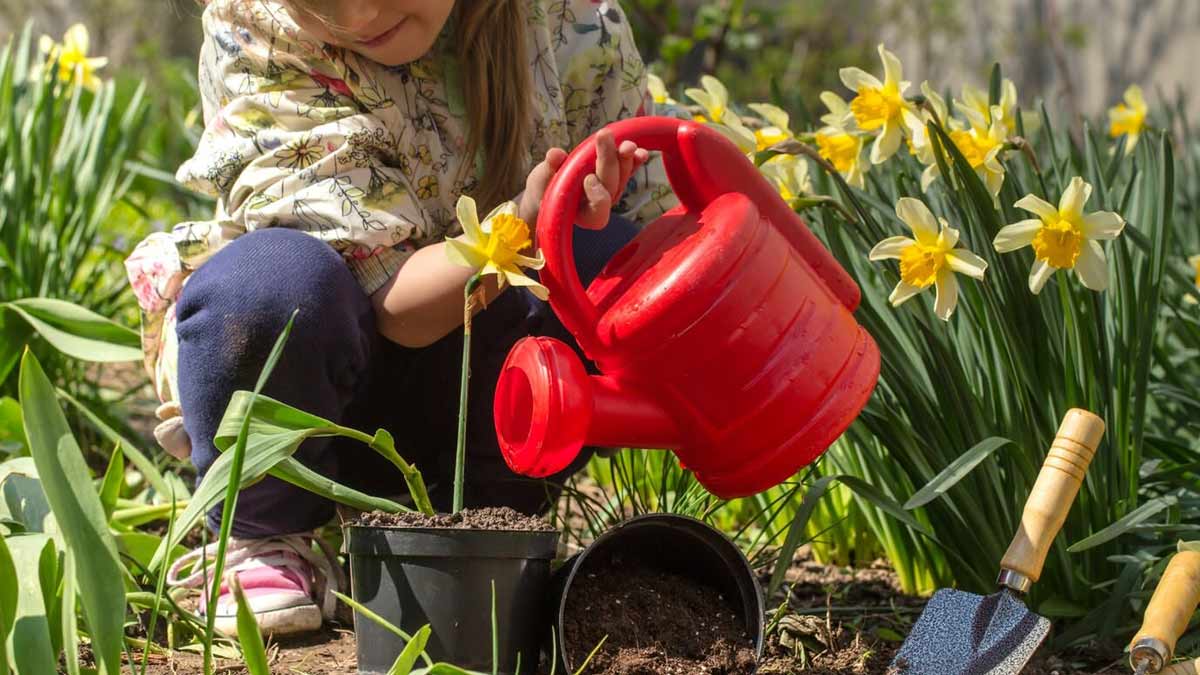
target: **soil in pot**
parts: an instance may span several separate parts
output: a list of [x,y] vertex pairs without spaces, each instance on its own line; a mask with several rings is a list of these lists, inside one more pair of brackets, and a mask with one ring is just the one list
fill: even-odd
[[584,671],[589,675],[749,675],[755,668],[755,649],[735,606],[717,590],[680,575],[652,568],[643,563],[624,563],[618,555],[580,571],[572,583],[564,618],[564,646],[580,663],[607,635],[607,639]]
[[385,527],[486,530],[503,531],[554,531],[555,529],[543,518],[520,513],[509,507],[488,507],[476,509],[465,509],[455,514],[441,514],[429,515],[417,512],[388,513],[384,512],[373,512],[364,514],[353,524],[365,527]]

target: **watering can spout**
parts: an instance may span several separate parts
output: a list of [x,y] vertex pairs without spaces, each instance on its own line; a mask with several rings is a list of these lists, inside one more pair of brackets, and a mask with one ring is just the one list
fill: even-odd
[[623,384],[619,387],[611,378],[601,375],[589,375],[577,354],[565,344],[551,337],[524,338],[513,348],[500,374],[494,406],[496,428],[506,460],[515,471],[531,477],[546,477],[567,469],[584,446],[674,449],[680,446],[679,434],[671,417],[649,397]]

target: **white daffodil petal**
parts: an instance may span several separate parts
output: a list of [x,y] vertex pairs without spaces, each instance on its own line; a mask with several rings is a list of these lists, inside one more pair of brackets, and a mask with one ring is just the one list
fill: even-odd
[[912,297],[920,293],[923,289],[919,287],[900,281],[893,290],[889,297],[890,304],[894,307],[898,307]]
[[1075,214],[1082,215],[1084,206],[1090,197],[1092,186],[1084,181],[1081,177],[1075,176],[1070,182],[1068,186],[1061,196],[1058,211],[1063,214]]
[[899,147],[903,135],[899,124],[890,117],[884,124],[882,132],[875,140],[872,146],[870,158],[872,164],[881,164],[893,155]]
[[889,259],[898,259],[902,251],[909,246],[915,245],[917,242],[909,237],[901,236],[894,236],[880,241],[870,252],[868,256],[869,260],[874,261]]
[[89,51],[90,43],[90,37],[87,29],[83,24],[77,23],[69,27],[64,34],[63,42],[66,47],[76,49],[80,55],[84,55]]
[[921,182],[922,191],[923,190],[927,191],[929,187],[940,175],[940,170],[937,164],[936,163],[928,165],[922,173]]
[[542,300],[547,300],[549,293],[547,288],[533,279],[523,274],[519,271],[504,269],[504,276],[508,283],[515,287],[525,287],[537,297]]
[[841,116],[849,112],[849,107],[845,100],[835,93],[831,91],[822,91],[819,96],[820,99],[832,115]]
[[1001,228],[993,241],[994,248],[997,252],[1006,253],[1031,245],[1035,236],[1044,225],[1041,219],[1027,219]]
[[896,206],[896,216],[912,230],[917,241],[931,247],[937,243],[940,232],[939,223],[927,206],[920,200],[910,197],[905,197],[898,200]]
[[751,103],[748,107],[759,115],[773,126],[787,133],[790,128],[790,118],[787,112],[777,106],[766,103]]
[[1014,206],[1033,213],[1043,220],[1053,220],[1058,218],[1058,211],[1056,207],[1048,202],[1032,194],[1029,194],[1015,202]]
[[881,89],[884,85],[878,78],[857,67],[847,67],[839,69],[839,76],[844,85],[853,91],[858,92],[862,89],[866,88],[875,89]]
[[481,269],[487,262],[487,257],[471,246],[457,239],[446,239],[447,246],[445,250],[447,258],[451,263],[473,269]]
[[686,96],[702,107],[705,111],[707,115],[711,115],[712,111],[716,108],[715,102],[711,96],[703,90],[694,88],[689,88],[684,91]]
[[1097,242],[1088,240],[1081,249],[1074,268],[1078,277],[1085,287],[1097,291],[1105,290],[1108,286],[1109,277],[1107,262],[1103,250]]
[[476,202],[470,196],[462,195],[456,203],[456,212],[458,220],[469,242],[475,245],[481,245],[486,237],[481,229],[478,218]]
[[938,239],[938,246],[943,250],[948,250],[952,249],[957,245],[960,235],[959,230],[949,227],[945,219],[939,219],[941,227]]
[[1189,266],[1200,269],[1200,255],[1192,255],[1187,260]]
[[966,249],[955,249],[948,253],[946,258],[949,268],[955,272],[978,280],[982,280],[989,264],[979,256]]
[[724,84],[714,76],[704,74],[701,78],[701,84],[705,91],[709,92],[713,99],[723,107],[727,105],[729,99],[728,92]]
[[1029,286],[1030,290],[1034,295],[1039,294],[1048,280],[1052,275],[1056,269],[1044,261],[1036,259],[1031,269],[1031,273],[1029,279]]
[[1116,238],[1122,231],[1126,222],[1117,214],[1113,212],[1098,211],[1088,214],[1082,219],[1083,233],[1086,238],[1098,240],[1108,240]]
[[541,270],[545,265],[545,261],[539,250],[537,257],[530,257],[518,254],[514,258],[513,262],[518,266],[525,269]]
[[949,271],[944,271],[938,274],[935,283],[936,288],[935,309],[936,316],[944,321],[948,321],[956,307],[958,296],[958,282],[954,274]]
[[877,49],[884,67],[885,77],[885,82],[899,86],[902,91],[905,88],[901,86],[902,74],[902,66],[900,61],[896,55],[885,48],[883,44],[879,44]]

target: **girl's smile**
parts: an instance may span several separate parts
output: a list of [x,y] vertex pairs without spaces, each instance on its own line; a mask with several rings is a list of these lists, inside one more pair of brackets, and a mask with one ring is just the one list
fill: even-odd
[[406,24],[408,17],[406,16],[402,18],[390,28],[368,39],[359,40],[358,43],[365,48],[372,49],[383,47],[397,35]]

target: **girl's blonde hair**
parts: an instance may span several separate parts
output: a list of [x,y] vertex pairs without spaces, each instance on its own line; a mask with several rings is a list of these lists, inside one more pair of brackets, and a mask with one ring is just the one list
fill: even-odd
[[[512,197],[522,188],[529,169],[533,111],[527,27],[528,0],[456,0],[456,7],[449,20],[454,21],[455,52],[463,70],[463,94],[468,114],[466,150],[457,180],[465,180],[475,168],[474,158],[481,153],[483,157],[482,175],[469,192],[486,210]],[[282,0],[314,15],[321,17],[321,7],[329,0]]]

